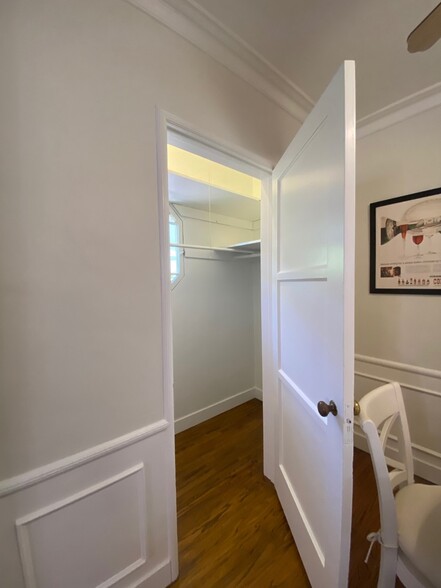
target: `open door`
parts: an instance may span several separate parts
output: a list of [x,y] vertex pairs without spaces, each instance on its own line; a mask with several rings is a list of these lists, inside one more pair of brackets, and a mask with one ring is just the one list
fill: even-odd
[[[341,67],[281,159],[273,172],[273,310],[272,314],[275,352],[275,376],[277,380],[277,398],[275,414],[276,489],[312,586],[316,588],[340,588],[347,585],[349,559],[352,501],[354,329],[355,141],[355,62],[345,62]],[[321,401],[337,408],[326,417],[320,416],[317,405]]]

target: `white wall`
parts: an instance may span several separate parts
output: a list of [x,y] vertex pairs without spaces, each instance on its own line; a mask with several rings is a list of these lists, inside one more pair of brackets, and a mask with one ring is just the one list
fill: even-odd
[[[255,258],[238,260],[236,255],[187,249],[185,257],[185,275],[172,292],[175,415],[176,433],[231,408],[256,396],[256,386],[261,387],[261,375],[260,319],[256,304],[260,299],[259,264]],[[253,227],[251,222],[209,214],[176,205],[177,210],[182,214],[184,242],[193,244],[217,246],[222,247],[253,239]]]
[[1,110],[2,150],[1,154],[2,204],[0,219],[2,278],[0,370],[2,401],[0,428],[0,478],[15,475],[157,420],[162,414],[161,334],[156,159],[155,106],[177,114],[201,130],[275,162],[298,126],[291,117],[189,43],[122,0],[4,0],[1,11],[3,105]]
[[[395,379],[407,385],[404,390],[406,404],[409,414],[412,440],[416,444],[417,466],[422,474],[441,480],[441,453],[441,437],[439,424],[441,420],[441,323],[440,298],[436,296],[369,294],[369,203],[441,186],[441,108],[438,107],[388,128],[362,138],[357,144],[357,237],[356,260],[356,353],[373,359],[373,363],[360,360],[356,361],[356,371],[367,375],[356,377],[357,394],[359,395],[380,384],[382,379]],[[406,365],[402,366],[386,366],[378,364],[378,360],[387,360]],[[420,368],[430,368],[439,372],[432,377],[425,375]],[[368,376],[375,376],[381,380],[372,380]],[[431,467],[426,467],[423,462],[428,462]]]
[[[60,585],[47,579],[52,571],[76,570],[68,584],[82,585],[82,572],[90,573],[90,585],[98,578],[119,587],[152,581],[157,586],[170,578],[170,557],[173,551],[173,517],[166,518],[173,504],[172,462],[164,468],[164,456],[172,453],[172,440],[164,413],[161,343],[161,307],[159,237],[157,205],[156,106],[175,114],[203,132],[275,163],[299,125],[261,94],[186,41],[122,0],[8,0],[1,3],[0,23],[2,84],[0,168],[1,188],[0,217],[0,521],[2,583],[11,588],[23,588],[23,572],[39,585]],[[79,550],[63,550],[63,560],[51,560],[49,552],[59,544],[55,529],[62,517],[70,534],[61,539],[94,553],[93,533],[74,534],[72,523],[90,512],[103,512],[93,504],[111,499],[114,524],[134,495],[141,496],[138,515],[119,521],[125,530],[104,555],[83,566]],[[33,523],[22,523],[30,541],[21,566],[14,527],[16,520],[67,500],[74,500],[75,507],[66,506]],[[112,485],[111,480],[136,463],[142,472]],[[133,544],[133,552],[127,553],[117,541]],[[91,528],[111,521],[88,519]],[[89,498],[80,501],[78,494],[87,491]],[[139,543],[145,537],[147,557]]]

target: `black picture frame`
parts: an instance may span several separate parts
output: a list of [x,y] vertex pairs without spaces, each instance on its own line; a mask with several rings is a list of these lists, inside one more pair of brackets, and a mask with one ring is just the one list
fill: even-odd
[[[370,293],[393,294],[441,295],[441,187],[370,203]],[[420,248],[424,241],[424,249]]]

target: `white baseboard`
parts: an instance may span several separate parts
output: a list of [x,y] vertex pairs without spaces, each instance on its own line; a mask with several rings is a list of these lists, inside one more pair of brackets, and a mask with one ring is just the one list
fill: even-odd
[[[441,485],[441,455],[425,448],[418,446],[412,445],[412,449],[413,453],[415,474],[426,480],[438,485]],[[368,443],[365,436],[361,430],[357,427],[354,431],[354,446],[357,448],[369,453]],[[390,439],[387,445],[389,452],[393,453],[397,451],[396,444],[394,439]]]
[[164,588],[164,586],[168,586],[172,580],[171,577],[171,564],[169,560],[167,560],[143,576],[129,586],[128,588]]
[[262,392],[260,389],[253,387],[215,403],[189,414],[175,420],[175,432],[176,434],[203,422],[250,400],[254,398],[262,399]]
[[259,399],[257,400],[263,401],[263,390],[260,388],[256,387],[255,389],[254,387],[255,393],[255,394],[254,398]]

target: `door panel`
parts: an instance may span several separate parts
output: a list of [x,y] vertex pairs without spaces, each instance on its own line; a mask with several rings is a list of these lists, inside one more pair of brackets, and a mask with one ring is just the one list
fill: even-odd
[[[300,268],[321,266],[327,263],[326,221],[328,214],[329,187],[326,174],[318,174],[313,170],[314,162],[323,160],[326,155],[326,147],[321,140],[325,133],[326,119],[315,134],[305,146],[299,156],[285,172],[279,183],[279,230],[278,234],[280,255],[279,272]],[[295,196],[301,190],[305,200],[300,208]],[[304,227],[310,226],[312,218],[314,221],[312,230],[304,231]]]
[[[349,557],[352,487],[353,337],[355,154],[355,70],[353,62],[344,63],[291,144],[273,173],[273,311],[278,403],[276,414],[276,428],[278,432],[275,486],[313,588],[339,588],[347,584]],[[320,417],[316,407],[319,400],[334,401],[338,408],[337,416]]]
[[[323,423],[306,449],[296,443],[298,437],[307,435],[311,428],[316,426],[316,415],[311,411],[302,412],[301,404],[303,400],[290,386],[280,382],[280,387],[283,419],[282,424],[281,446],[280,450],[281,458],[280,462],[284,472],[284,477],[288,483],[299,508],[310,527],[316,543],[319,547],[321,542],[323,522],[326,516],[325,506],[326,502],[326,487],[315,483],[315,468],[323,468],[325,464],[326,454],[320,450],[326,436]],[[302,483],[298,484],[298,477],[297,473],[300,468],[302,472]],[[324,552],[324,545],[319,551]],[[314,467],[310,466],[313,459]]]
[[[280,369],[290,380],[295,381],[296,390],[306,402],[310,403],[317,417],[316,403],[322,398],[322,391],[326,384],[326,377],[325,370],[316,370],[313,362],[304,362],[304,356],[312,357],[316,355],[320,357],[326,357],[326,341],[323,335],[323,326],[326,322],[327,307],[326,302],[326,282],[321,280],[311,281],[305,279],[298,281],[290,279],[279,283],[280,311],[280,347],[279,351],[280,363]],[[303,309],[301,313],[297,312],[299,308]]]

